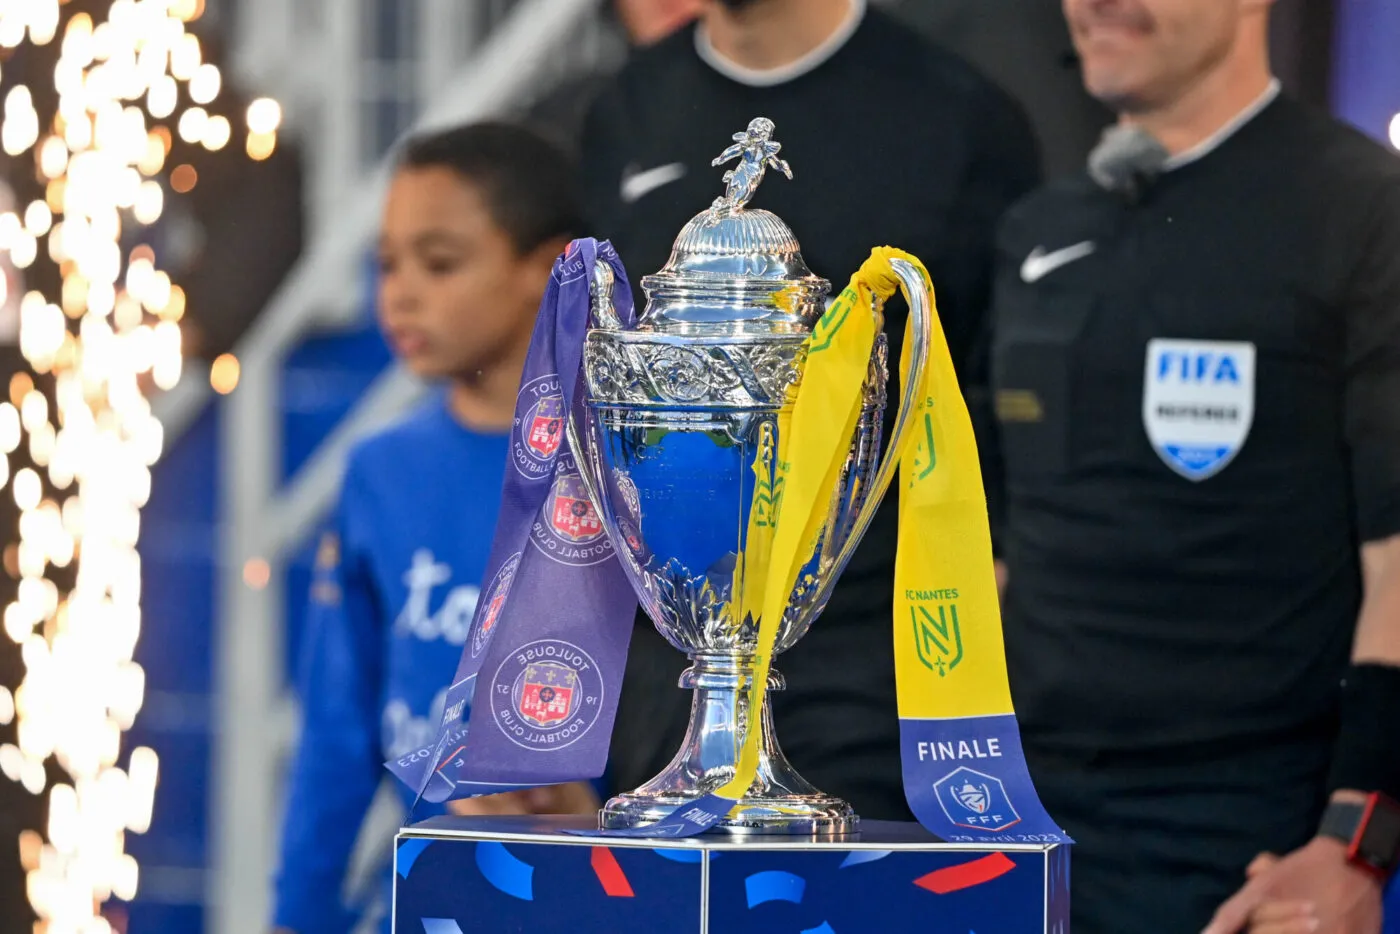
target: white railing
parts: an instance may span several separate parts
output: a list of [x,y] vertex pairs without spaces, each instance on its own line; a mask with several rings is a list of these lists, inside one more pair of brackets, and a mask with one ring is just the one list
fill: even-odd
[[[293,741],[295,710],[284,695],[282,639],[282,567],[287,551],[305,539],[332,506],[345,453],[356,438],[392,419],[416,398],[421,388],[396,367],[383,375],[284,489],[279,489],[280,434],[279,375],[286,354],[309,333],[354,322],[364,302],[360,266],[370,246],[389,167],[381,166],[367,179],[343,190],[333,223],[319,225],[311,248],[237,347],[244,378],[226,402],[222,424],[221,530],[222,542],[215,652],[217,730],[211,793],[211,866],[206,929],[213,934],[241,934],[262,930],[270,913],[270,867],[274,867],[280,800],[280,766]],[[579,38],[594,31],[599,0],[520,0],[453,79],[442,85],[415,130],[437,128],[505,112],[527,99],[557,73],[564,52],[578,53]],[[356,50],[353,26],[338,19],[343,0],[327,0],[323,14],[338,22],[336,41]],[[265,561],[271,570],[264,587],[245,584],[244,570],[250,561]],[[249,3],[289,17],[293,2]],[[253,73],[283,59],[270,52],[247,67]],[[462,0],[429,0],[424,9],[443,9]],[[199,399],[183,398],[180,412],[198,411]]]

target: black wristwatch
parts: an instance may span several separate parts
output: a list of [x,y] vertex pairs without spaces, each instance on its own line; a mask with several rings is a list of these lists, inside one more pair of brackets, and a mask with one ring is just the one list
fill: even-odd
[[1400,804],[1380,793],[1371,793],[1363,802],[1331,802],[1325,810],[1319,830],[1320,835],[1333,837],[1347,844],[1347,857],[1348,861],[1378,876],[1383,880],[1388,879],[1400,865]]

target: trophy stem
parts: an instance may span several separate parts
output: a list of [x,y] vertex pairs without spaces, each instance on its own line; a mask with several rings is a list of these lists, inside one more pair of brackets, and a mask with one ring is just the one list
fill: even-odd
[[[747,717],[747,688],[754,676],[752,655],[697,653],[680,680],[680,686],[694,691],[690,720],[683,746],[661,774],[634,791],[611,799],[600,813],[603,828],[631,828],[655,823],[679,806],[694,801],[726,784],[734,775]],[[841,800],[821,793],[795,771],[783,754],[774,734],[770,704],[765,703],[760,719],[760,761],[753,784],[717,829],[740,834],[767,833],[838,835],[855,831],[858,820],[850,806]],[[779,672],[770,669],[768,691],[781,690],[785,684]]]

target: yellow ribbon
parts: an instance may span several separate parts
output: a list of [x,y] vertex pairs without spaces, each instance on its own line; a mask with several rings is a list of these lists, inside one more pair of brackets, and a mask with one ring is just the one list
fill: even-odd
[[[894,647],[899,717],[907,719],[985,716],[1014,713],[1005,662],[999,597],[996,586],[988,518],[975,434],[929,285],[933,340],[904,450],[900,453],[900,491],[894,603]],[[911,340],[907,328],[900,373],[907,378]],[[928,275],[921,263],[905,255],[915,264],[928,285]]]
[[743,740],[734,777],[715,793],[722,797],[738,801],[752,784],[759,762],[760,717],[777,633],[799,575],[824,528],[859,415],[877,324],[864,278],[859,272],[819,320],[807,342],[803,377],[792,409],[779,416],[775,451],[772,431],[765,430],[754,465],[756,484],[744,551],[738,566],[736,622],[742,622],[756,606],[761,608],[752,682],[747,686],[748,700]]
[[[736,622],[760,610],[753,680],[747,687],[748,703],[735,775],[716,794],[737,802],[753,783],[759,760],[760,719],[777,631],[799,575],[827,522],[861,409],[872,348],[881,325],[877,310],[901,286],[890,260],[903,259],[918,269],[929,291],[934,340],[908,430],[889,456],[898,458],[901,482],[895,585],[895,653],[900,717],[947,717],[1011,712],[984,496],[971,424],[938,316],[927,271],[917,258],[891,247],[877,247],[818,322],[807,343],[803,378],[791,409],[779,416],[776,434],[765,428],[754,465],[755,497],[734,584]],[[907,380],[912,346],[912,318],[906,329],[900,374]]]

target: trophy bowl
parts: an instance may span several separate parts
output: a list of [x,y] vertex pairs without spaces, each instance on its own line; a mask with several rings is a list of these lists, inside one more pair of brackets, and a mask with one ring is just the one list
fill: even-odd
[[[743,573],[750,520],[772,508],[781,491],[765,488],[758,478],[772,475],[779,439],[803,375],[808,335],[824,309],[830,285],[806,268],[795,236],[776,215],[744,207],[769,165],[791,175],[777,155],[770,121],[758,117],[717,162],[738,156],[742,164],[724,177],[729,190],[682,229],[664,269],[640,280],[648,301],[634,328],[623,327],[611,304],[612,270],[599,263],[593,282],[592,323],[584,347],[586,425],[570,425],[585,484],[641,604],[665,639],[692,660],[679,684],[695,692],[687,733],[680,750],[663,772],[637,789],[610,799],[600,813],[603,828],[645,827],[732,779],[742,744],[760,622],[750,614],[738,619],[735,580]],[[862,410],[822,532],[802,568],[779,627],[774,656],[794,645],[815,621],[889,483],[896,465],[879,457],[887,381],[886,342],[880,334],[872,351]],[[852,806],[813,787],[790,765],[779,747],[766,701],[760,715],[760,763],[752,786],[717,828],[737,833],[846,834],[859,826]],[[896,271],[912,299],[914,375],[921,373],[928,346],[928,292],[916,269],[895,260]],[[772,669],[767,690],[783,689],[783,677]],[[906,428],[897,421],[891,442]]]

